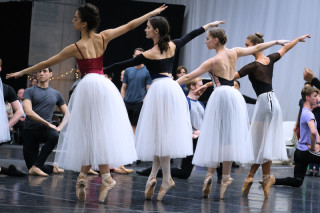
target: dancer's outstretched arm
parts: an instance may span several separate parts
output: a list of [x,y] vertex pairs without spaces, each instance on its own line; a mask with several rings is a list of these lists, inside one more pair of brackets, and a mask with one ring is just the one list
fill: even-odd
[[[26,74],[29,74],[52,66],[72,57],[75,57],[78,52],[78,51],[74,44],[71,44],[63,49],[61,52],[54,56],[31,67],[30,67],[18,72],[7,74],[6,78],[18,78]],[[115,29],[107,30],[106,30],[100,33],[104,36],[104,37],[106,41],[109,41],[116,37],[121,35],[138,26],[144,22],[149,18],[153,16],[159,14],[168,7],[164,5],[162,5],[162,6],[143,16],[132,21],[125,25],[119,27]]]
[[293,40],[289,43],[283,46],[278,52],[279,53],[281,57],[292,48],[299,42],[305,42],[306,37],[307,38],[311,38],[310,35],[311,34],[308,34],[301,36]]
[[153,16],[158,15],[168,7],[165,4],[160,7],[144,15],[129,22],[128,23],[114,29],[108,29],[101,32],[99,33],[104,37],[106,42],[108,42],[115,38],[120,36],[128,32],[129,31],[134,29],[145,22],[146,21]]
[[273,40],[275,41],[271,41],[263,43],[258,44],[254,46],[245,48],[239,47],[233,48],[237,53],[239,58],[240,57],[250,55],[251,55],[259,51],[262,51],[272,46],[277,44],[282,45],[283,45],[290,42],[289,40]]
[[180,85],[184,84],[194,79],[195,78],[200,76],[208,71],[212,69],[212,63],[215,63],[211,60],[216,60],[211,58],[209,59],[203,63],[196,69],[192,72],[179,78],[177,81]]
[[224,19],[223,21],[217,21],[211,22],[199,28],[194,30],[178,39],[175,39],[171,41],[176,45],[176,50],[177,50],[196,37],[200,35],[204,32],[208,30],[209,28],[213,27],[217,27],[221,24],[225,24],[225,23]]

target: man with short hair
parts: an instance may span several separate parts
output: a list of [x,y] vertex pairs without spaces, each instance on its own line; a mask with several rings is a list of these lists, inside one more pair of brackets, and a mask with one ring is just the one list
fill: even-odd
[[[64,116],[67,111],[67,107],[61,94],[56,90],[49,87],[49,80],[52,76],[52,71],[49,67],[38,72],[38,85],[26,89],[23,96],[23,107],[26,114],[26,117],[24,129],[24,138],[23,153],[28,170],[30,175],[48,176],[48,174],[64,172],[56,164],[52,165],[45,165],[45,162],[57,144],[59,136],[59,132],[62,127],[63,122],[57,127],[52,124],[52,117],[55,105],[57,105]],[[41,149],[39,154],[39,143],[44,143]]]
[[[134,67],[127,68],[124,73],[124,75],[121,90],[121,95],[124,100],[127,110],[130,122],[132,126],[134,133],[136,128],[139,117],[141,109],[143,104],[143,100],[152,82],[149,72],[144,65],[145,64],[141,64]],[[133,58],[145,51],[141,48],[136,48],[134,51]]]
[[276,178],[275,185],[284,185],[294,187],[300,187],[303,183],[304,177],[305,177],[308,164],[312,163],[316,164],[320,164],[320,152],[319,154],[320,147],[319,138],[319,134],[317,130],[317,123],[314,115],[311,110],[317,103],[317,97],[319,90],[315,88],[311,87],[304,87],[301,92],[302,100],[303,98],[304,103],[301,114],[300,123],[300,138],[296,149],[294,155],[295,164],[294,173],[294,177],[280,178]]

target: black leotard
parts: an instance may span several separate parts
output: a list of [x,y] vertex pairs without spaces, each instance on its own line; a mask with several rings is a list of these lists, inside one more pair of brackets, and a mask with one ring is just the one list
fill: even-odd
[[[169,58],[161,59],[160,60],[154,59],[150,59],[146,58],[142,53],[134,58],[122,62],[116,63],[104,69],[104,73],[115,72],[113,71],[122,70],[128,67],[135,66],[140,64],[144,64],[147,68],[150,73],[151,77],[155,74],[162,73],[172,73],[173,63],[175,55]],[[183,46],[191,40],[206,31],[201,27],[197,29],[196,29],[184,36],[183,36],[179,39],[172,40],[172,41],[176,46],[175,53]]]
[[245,66],[241,69],[238,72],[241,78],[242,77],[246,75],[249,75],[249,80],[251,81],[253,88],[255,91],[257,96],[258,96],[263,93],[269,92],[273,90],[272,87],[273,67],[275,62],[279,60],[281,57],[279,53],[277,53],[279,52],[268,55],[267,57],[269,57],[270,61],[271,62],[267,65],[262,64],[259,62],[255,61]]

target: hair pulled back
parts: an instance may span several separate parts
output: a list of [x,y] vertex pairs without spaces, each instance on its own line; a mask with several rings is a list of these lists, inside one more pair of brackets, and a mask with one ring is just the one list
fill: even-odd
[[87,22],[87,31],[95,30],[98,28],[100,21],[99,11],[97,7],[89,3],[86,3],[78,8],[79,17],[80,17],[82,22]]
[[264,37],[264,35],[260,33],[256,32],[255,34],[252,34],[247,37],[247,39],[249,39],[253,45],[259,44],[260,43],[264,43],[263,35]]
[[209,29],[209,33],[212,38],[218,38],[220,43],[223,45],[226,44],[228,38],[226,32],[225,34],[225,30],[221,28],[215,28],[210,30]]
[[154,16],[149,19],[149,21],[153,28],[159,30],[159,35],[160,37],[158,43],[159,48],[161,52],[166,51],[169,49],[169,45],[170,37],[169,32],[170,34],[170,29],[169,24],[166,18],[161,16]]

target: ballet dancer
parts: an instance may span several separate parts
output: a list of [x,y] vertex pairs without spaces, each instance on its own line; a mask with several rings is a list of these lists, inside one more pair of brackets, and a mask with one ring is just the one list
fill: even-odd
[[196,70],[178,79],[178,83],[181,85],[207,72],[210,74],[217,87],[211,95],[207,104],[201,131],[193,160],[193,163],[200,166],[209,167],[208,172],[205,178],[202,193],[204,197],[208,197],[211,190],[212,180],[212,176],[219,163],[223,162],[222,180],[220,188],[220,199],[224,198],[226,188],[231,184],[233,180],[230,176],[231,168],[233,161],[239,162],[243,164],[253,162],[253,155],[251,137],[248,130],[249,122],[246,105],[243,97],[239,91],[234,88],[234,74],[238,57],[246,56],[265,49],[277,44],[283,44],[287,42],[283,40],[276,41],[272,41],[254,46],[255,47],[245,48],[238,47],[230,49],[226,48],[227,36],[223,28],[208,30],[206,44],[209,50],[216,49],[217,55],[201,64]]
[[154,47],[132,59],[112,65],[106,68],[106,71],[116,71],[128,67],[144,63],[154,81],[151,85],[145,98],[138,122],[135,136],[136,148],[139,159],[145,161],[153,161],[152,169],[146,184],[145,195],[145,199],[152,199],[157,181],[156,178],[158,171],[161,165],[163,176],[162,183],[157,197],[157,201],[161,201],[169,189],[173,188],[175,184],[171,177],[170,168],[170,158],[182,158],[193,154],[192,139],[192,128],[190,122],[190,116],[188,110],[188,104],[181,88],[170,76],[172,72],[174,58],[177,51],[192,39],[206,31],[211,27],[215,27],[220,24],[224,24],[224,21],[218,21],[207,24],[187,34],[179,39],[171,40],[169,34],[169,24],[165,17],[157,16],[149,19],[145,30],[146,34],[146,38],[153,40]]
[[68,107],[70,111],[69,122],[61,131],[59,139],[55,160],[61,168],[77,171],[80,171],[76,184],[76,195],[80,201],[86,200],[85,183],[85,179],[90,168],[98,166],[102,179],[102,184],[100,190],[99,201],[104,202],[109,190],[117,184],[112,178],[110,174],[109,164],[115,167],[131,163],[137,159],[134,143],[134,138],[133,133],[123,101],[118,90],[112,82],[103,76],[103,56],[108,43],[113,39],[118,37],[142,24],[151,17],[159,14],[168,7],[164,5],[126,24],[116,28],[105,30],[98,34],[94,32],[98,25],[100,20],[98,8],[91,4],[85,4],[77,9],[74,18],[72,22],[75,29],[81,32],[81,39],[77,42],[68,46],[56,55],[31,67],[15,73],[8,74],[6,78],[17,77],[46,68],[72,57],[76,59],[83,78],[77,86],[71,97]]
[[[281,59],[285,53],[286,53],[299,42],[304,42],[306,38],[310,38],[309,34],[297,38],[285,45],[278,51],[275,53],[265,56],[261,50],[253,54],[255,61],[245,66],[233,75],[235,79],[248,75],[257,96],[257,101],[251,122],[250,131],[252,139],[255,163],[251,167],[250,171],[243,184],[242,191],[242,195],[248,195],[251,186],[253,182],[253,177],[260,165],[262,166],[263,176],[263,186],[265,198],[268,198],[270,187],[274,184],[275,180],[273,176],[270,176],[270,171],[272,160],[287,161],[287,156],[286,149],[283,137],[282,118],[282,114],[278,99],[273,91],[272,85],[273,69],[274,63]],[[264,42],[263,35],[259,33],[255,33],[248,36],[245,42],[245,47],[252,47]]]

